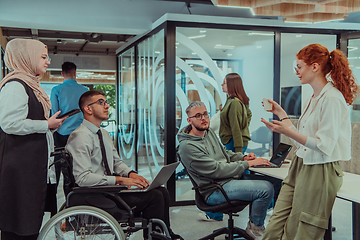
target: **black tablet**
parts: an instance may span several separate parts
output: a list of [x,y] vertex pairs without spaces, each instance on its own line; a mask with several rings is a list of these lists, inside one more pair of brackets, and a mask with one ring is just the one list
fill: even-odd
[[68,116],[69,116],[69,117],[78,113],[81,112],[80,109],[74,109],[72,110],[67,112],[56,117],[58,118],[62,118]]

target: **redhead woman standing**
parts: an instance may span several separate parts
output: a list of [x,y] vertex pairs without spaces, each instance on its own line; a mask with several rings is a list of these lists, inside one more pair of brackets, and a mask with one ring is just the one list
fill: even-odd
[[45,204],[54,205],[56,200],[49,192],[50,186],[55,183],[55,175],[53,167],[48,171],[51,162],[50,153],[53,149],[53,140],[51,130],[59,127],[66,118],[56,119],[60,112],[49,117],[51,106],[50,101],[44,90],[40,86],[40,79],[47,69],[50,62],[46,45],[36,40],[15,39],[6,44],[5,63],[11,72],[0,82],[0,227],[2,240],[17,239],[36,239],[40,228],[45,208]]
[[231,150],[234,152],[240,152],[244,153],[247,148],[248,144],[250,140],[249,126],[252,114],[249,108],[249,99],[245,92],[242,80],[240,76],[236,73],[227,74],[222,85],[223,90],[227,95],[227,100],[221,112],[220,117],[220,127],[219,134],[222,142],[225,146],[227,150]]
[[[351,156],[351,128],[350,115],[347,107],[353,102],[356,97],[358,89],[346,58],[340,50],[335,50],[330,53],[327,48],[319,44],[311,44],[297,52],[297,61],[296,73],[302,84],[310,84],[314,92],[312,96],[307,100],[297,127],[293,126],[286,113],[276,102],[270,101],[273,105],[272,112],[279,117],[280,121],[269,122],[262,119],[263,123],[271,130],[285,135],[292,139],[297,148],[296,155],[292,161],[288,175],[284,181],[280,193],[274,212],[266,229],[264,239],[308,239],[317,240],[323,238],[337,193],[342,184],[343,173],[339,164],[339,160],[349,160]],[[329,73],[331,79],[326,78]]]

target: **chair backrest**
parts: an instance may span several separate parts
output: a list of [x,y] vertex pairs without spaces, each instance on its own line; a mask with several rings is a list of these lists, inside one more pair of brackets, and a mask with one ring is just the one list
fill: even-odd
[[270,129],[269,130],[266,126],[262,126],[260,127],[251,133],[251,140],[257,143],[265,144],[273,142],[272,141],[272,133]]

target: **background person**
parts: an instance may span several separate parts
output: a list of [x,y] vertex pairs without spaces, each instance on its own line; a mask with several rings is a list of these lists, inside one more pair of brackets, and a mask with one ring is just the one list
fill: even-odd
[[[222,86],[223,92],[227,94],[227,100],[224,106],[220,112],[220,122],[219,135],[222,143],[225,145],[226,149],[235,152],[241,152],[244,154],[247,148],[250,137],[249,126],[252,115],[251,111],[249,108],[249,99],[245,92],[241,77],[236,73],[230,73],[225,76]],[[205,215],[202,213],[198,214],[203,220],[210,219],[221,221],[223,218],[223,213],[216,213],[206,212]],[[248,169],[244,173],[249,174]]]
[[[94,90],[85,92],[80,98],[79,105],[84,117],[84,121],[77,129],[70,134],[66,148],[73,155],[73,172],[76,183],[80,186],[114,185],[115,184],[140,187],[142,188],[148,186],[149,182],[144,178],[128,167],[120,158],[115,148],[109,133],[105,130],[100,128],[102,121],[108,120],[109,108],[105,95],[102,91]],[[160,187],[149,191],[140,193],[120,193],[121,197],[131,208],[136,207],[133,211],[136,217],[141,215],[148,220],[152,218],[162,219],[168,228],[172,239],[182,239],[182,237],[172,232],[170,225],[169,213],[170,199],[167,189],[163,187]],[[102,162],[103,157],[99,137],[100,132],[104,142],[107,164]],[[106,165],[108,165],[109,171],[107,174]],[[119,174],[114,177],[113,173]]]
[[60,112],[56,112],[53,116],[49,117],[51,105],[48,96],[40,86],[40,80],[50,63],[47,46],[37,40],[23,39],[14,39],[7,43],[5,54],[5,64],[11,71],[0,83],[0,184],[0,227],[2,240],[27,239],[36,239],[41,226],[44,210],[56,211],[56,199],[53,193],[56,189],[54,169],[49,167],[53,160],[50,156],[54,146],[51,130],[59,127],[66,118],[56,119]]
[[[222,185],[230,200],[237,200],[252,201],[252,205],[250,213],[250,219],[246,228],[246,232],[256,240],[261,240],[265,229],[264,224],[267,209],[273,197],[274,191],[272,184],[268,181],[256,180],[247,180],[235,179],[242,175],[245,170],[252,166],[261,165],[270,165],[268,160],[261,158],[255,158],[253,152],[246,156],[240,152],[236,153],[225,150],[224,146],[220,143],[216,135],[209,126],[209,116],[204,103],[198,101],[192,103],[187,107],[186,112],[188,116],[187,120],[189,125],[180,130],[178,135],[179,145],[179,155],[189,174],[199,186],[211,183],[216,183]],[[215,205],[227,202],[219,189],[215,187],[204,189],[199,189],[206,202],[211,205]]]
[[[291,164],[288,175],[283,182],[279,197],[265,234],[264,239],[311,239],[315,240],[322,239],[328,226],[328,220],[338,191],[342,184],[343,173],[339,164],[338,160],[349,160],[351,156],[351,128],[350,115],[348,111],[348,105],[352,103],[356,97],[358,89],[346,58],[340,50],[335,50],[330,53],[327,48],[319,44],[310,44],[298,52],[296,56],[297,60],[296,74],[300,80],[301,84],[310,84],[313,89],[314,93],[307,101],[303,112],[299,119],[297,129],[291,122],[286,113],[279,104],[270,100],[273,105],[271,112],[278,116],[280,120],[273,120],[272,123],[262,119],[263,123],[271,130],[285,135],[292,139],[297,148],[296,154]],[[325,77],[330,73],[331,79]]]
[[222,142],[225,146],[227,150],[231,150],[234,152],[241,152],[244,154],[247,148],[248,142],[252,139],[250,138],[249,125],[251,120],[252,114],[249,108],[249,99],[245,92],[242,80],[240,76],[236,73],[230,73],[225,76],[224,81],[222,85],[223,92],[227,94],[227,100],[221,112],[220,117],[220,127],[219,134]]
[[[64,62],[62,65],[62,70],[61,74],[64,78],[63,83],[56,86],[52,88],[50,97],[51,103],[51,107],[52,115],[60,110],[62,114],[74,109],[78,108],[78,102],[81,95],[88,90],[88,88],[76,82],[76,65],[71,62]],[[54,143],[56,148],[63,147],[66,145],[68,138],[72,131],[79,127],[83,120],[83,114],[75,114],[67,119],[63,124],[63,125],[56,130],[53,135],[54,137]],[[60,165],[55,165],[56,175],[57,185],[61,174]],[[61,156],[56,156],[55,161],[61,158]]]

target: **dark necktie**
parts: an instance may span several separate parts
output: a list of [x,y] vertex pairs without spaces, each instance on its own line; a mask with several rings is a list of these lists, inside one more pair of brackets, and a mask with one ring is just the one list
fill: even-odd
[[99,138],[101,151],[102,157],[102,163],[105,169],[106,176],[107,175],[112,175],[109,167],[107,159],[106,154],[105,148],[102,135],[100,128],[97,132],[97,134]]

